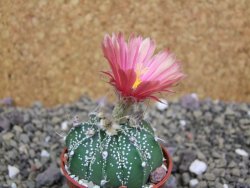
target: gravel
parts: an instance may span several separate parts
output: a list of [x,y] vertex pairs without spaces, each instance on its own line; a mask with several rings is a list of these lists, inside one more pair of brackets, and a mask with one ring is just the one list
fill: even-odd
[[[161,139],[163,139],[162,144],[167,147],[172,156],[174,164],[171,179],[165,184],[165,188],[185,188],[190,187],[205,188],[209,187],[228,188],[250,188],[250,104],[215,101],[208,99],[200,101],[194,93],[181,98],[179,101],[172,102],[168,101],[167,106],[155,105],[148,107],[145,116],[152,124],[156,128],[156,132]],[[12,103],[0,107],[0,187],[27,187],[31,188],[38,187],[66,187],[66,183],[60,172],[60,154],[64,146],[63,137],[73,123],[76,123],[76,114],[80,122],[88,119],[88,112],[96,111],[98,104],[106,111],[110,112],[112,105],[108,104],[106,109],[104,109],[103,100],[95,102],[85,96],[73,103],[61,105],[51,108],[45,108],[41,102],[36,102],[29,108],[14,107]],[[196,168],[192,169],[195,163]]]

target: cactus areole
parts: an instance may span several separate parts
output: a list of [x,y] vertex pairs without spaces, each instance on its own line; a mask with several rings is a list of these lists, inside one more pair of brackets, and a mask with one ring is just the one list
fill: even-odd
[[155,45],[152,40],[139,37],[131,36],[129,42],[125,42],[123,34],[111,35],[113,36],[106,35],[103,42],[103,52],[112,70],[104,72],[110,79],[109,83],[116,89],[119,100],[115,106],[112,115],[108,116],[98,112],[90,115],[89,121],[75,124],[71,129],[65,138],[67,150],[65,168],[70,177],[85,187],[97,187],[116,188],[120,187],[135,188],[148,187],[150,173],[163,165],[164,157],[160,146],[149,123],[143,119],[143,116],[137,117],[131,115],[130,110],[133,105],[146,99],[151,98],[160,100],[154,95],[161,92],[170,91],[170,88],[183,77],[179,64],[171,53],[165,51],[153,56]]

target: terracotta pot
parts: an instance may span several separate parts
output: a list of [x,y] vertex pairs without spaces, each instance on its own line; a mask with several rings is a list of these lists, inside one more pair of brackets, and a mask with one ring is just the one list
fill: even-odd
[[[76,181],[69,176],[65,168],[65,163],[67,160],[66,158],[65,160],[65,155],[63,154],[67,153],[67,148],[65,148],[62,153],[61,156],[61,168],[63,173],[67,180],[67,183],[70,188],[86,188],[86,187],[81,185]],[[168,152],[163,146],[162,148],[163,154],[166,159],[167,159],[165,165],[166,165],[168,170],[164,178],[158,183],[153,186],[153,188],[162,188],[166,181],[167,181],[171,174],[172,168],[172,161],[171,157]],[[126,188],[126,186],[122,186],[119,188]]]

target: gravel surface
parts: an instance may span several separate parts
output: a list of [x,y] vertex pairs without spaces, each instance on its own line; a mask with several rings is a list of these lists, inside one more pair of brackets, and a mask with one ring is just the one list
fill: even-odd
[[[185,96],[176,102],[169,102],[164,106],[157,104],[148,108],[145,117],[150,120],[155,128],[158,135],[162,140],[162,144],[167,147],[173,158],[174,164],[172,175],[164,188],[186,188],[190,187],[205,188],[209,187],[222,188],[250,188],[250,104],[241,103],[228,103],[221,101],[203,100],[199,100],[195,94]],[[57,106],[53,108],[44,108],[40,102],[35,102],[31,108],[20,108],[9,104],[0,106],[0,188],[9,187],[26,187],[30,188],[37,187],[67,187],[59,169],[60,159],[60,153],[64,145],[62,137],[72,125],[72,120],[75,115],[78,115],[80,121],[87,120],[89,111],[96,111],[98,104],[103,106],[103,100],[95,102],[86,97],[83,97],[75,103]],[[109,111],[113,106],[109,104],[105,110]]]

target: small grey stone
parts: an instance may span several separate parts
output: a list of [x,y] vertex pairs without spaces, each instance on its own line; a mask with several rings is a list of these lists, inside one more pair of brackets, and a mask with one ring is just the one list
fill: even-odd
[[6,133],[2,136],[3,140],[8,141],[13,138],[14,134],[10,132]]
[[216,118],[212,121],[219,124],[220,125],[224,125],[224,116],[219,116],[215,117]]
[[42,130],[44,128],[43,125],[42,121],[41,121],[38,119],[33,119],[32,122],[35,126],[37,131],[37,129]]
[[23,116],[23,120],[25,124],[26,123],[30,122],[30,118],[31,118],[29,114],[27,113],[26,112]]
[[43,106],[42,102],[40,101],[35,101],[32,105],[33,108],[42,108]]
[[27,144],[31,141],[30,140],[27,134],[21,134],[20,137],[20,141],[26,144]]
[[206,121],[211,122],[213,120],[213,116],[211,112],[205,112],[204,116],[203,116]]
[[239,182],[235,184],[234,187],[235,188],[248,188],[250,186],[248,184]]
[[187,151],[189,150],[185,151],[181,154],[181,162],[179,168],[180,172],[184,172],[188,171],[188,169],[190,165],[194,160],[196,157],[196,156],[195,152],[191,151]]
[[40,169],[43,165],[38,159],[35,159],[35,165],[36,169]]
[[29,154],[31,158],[34,158],[36,154],[34,150],[33,149],[29,149]]
[[68,188],[68,186],[66,183],[64,184],[63,185],[61,188]]
[[233,168],[237,166],[237,164],[233,161],[231,161],[228,166],[229,168]]
[[19,134],[23,132],[23,130],[20,126],[16,125],[18,126],[14,126],[13,128],[17,134]]
[[29,124],[24,125],[24,131],[27,132],[34,132],[36,129],[32,123],[27,123]]
[[238,168],[234,168],[231,172],[232,175],[235,176],[240,177],[240,170]]
[[35,188],[35,182],[30,180],[29,180],[25,182],[25,184],[27,187],[28,188]]
[[175,177],[171,175],[167,182],[164,184],[164,188],[177,188],[177,184],[176,179]]
[[220,149],[222,149],[224,146],[224,139],[222,138],[217,138],[218,144]]
[[226,167],[227,163],[228,162],[224,159],[217,159],[219,160],[215,160],[216,166],[217,168],[221,168]]
[[207,181],[208,187],[215,187],[215,182],[213,181]]
[[222,157],[222,155],[215,151],[212,151],[212,155],[214,159],[215,158],[218,159]]
[[202,111],[198,110],[195,110],[193,113],[195,117],[195,118],[199,119],[202,115]]
[[245,125],[249,125],[250,127],[250,118],[246,119],[248,118],[243,118],[245,119],[240,119],[239,122],[240,124]]
[[188,185],[190,180],[190,178],[189,173],[183,173],[182,175],[182,179],[183,185]]
[[11,111],[5,114],[5,117],[8,118],[8,119],[12,125],[22,125],[23,123],[23,116],[21,112],[17,110],[12,110],[14,111]]
[[215,178],[214,174],[210,173],[206,173],[204,176],[205,179],[209,181],[214,181],[216,177]]
[[235,113],[231,107],[229,106],[227,106],[226,109],[225,114],[230,116],[230,115],[234,116],[235,114]]
[[191,94],[183,96],[180,100],[180,102],[182,106],[182,107],[192,110],[198,109],[200,105],[199,102],[198,96],[194,93]]
[[2,116],[0,116],[0,132],[8,132],[6,131],[10,130],[11,126],[10,121],[6,118]]
[[246,184],[249,184],[250,186],[250,177],[246,179]]
[[202,160],[206,160],[206,156],[200,151],[197,151],[197,155],[198,159]]
[[215,182],[214,187],[219,188],[224,188],[224,187],[221,183],[217,182]]
[[60,180],[61,176],[62,176],[60,171],[58,167],[54,164],[51,164],[49,168],[48,168],[43,172],[39,174],[38,175],[36,178],[36,183],[38,187],[41,187],[53,185],[54,183]]
[[202,181],[198,183],[197,188],[207,188],[207,184],[206,181]]
[[225,175],[225,169],[221,168],[216,168],[212,170],[213,174],[217,177],[224,177]]
[[11,139],[9,143],[10,145],[11,146],[15,148],[18,148],[17,143],[15,140]]
[[59,117],[55,116],[56,117],[53,117],[51,121],[53,125],[57,125],[58,124],[62,121]]
[[18,151],[17,153],[16,149],[13,149],[7,152],[8,158],[12,160],[16,160],[18,156]]

